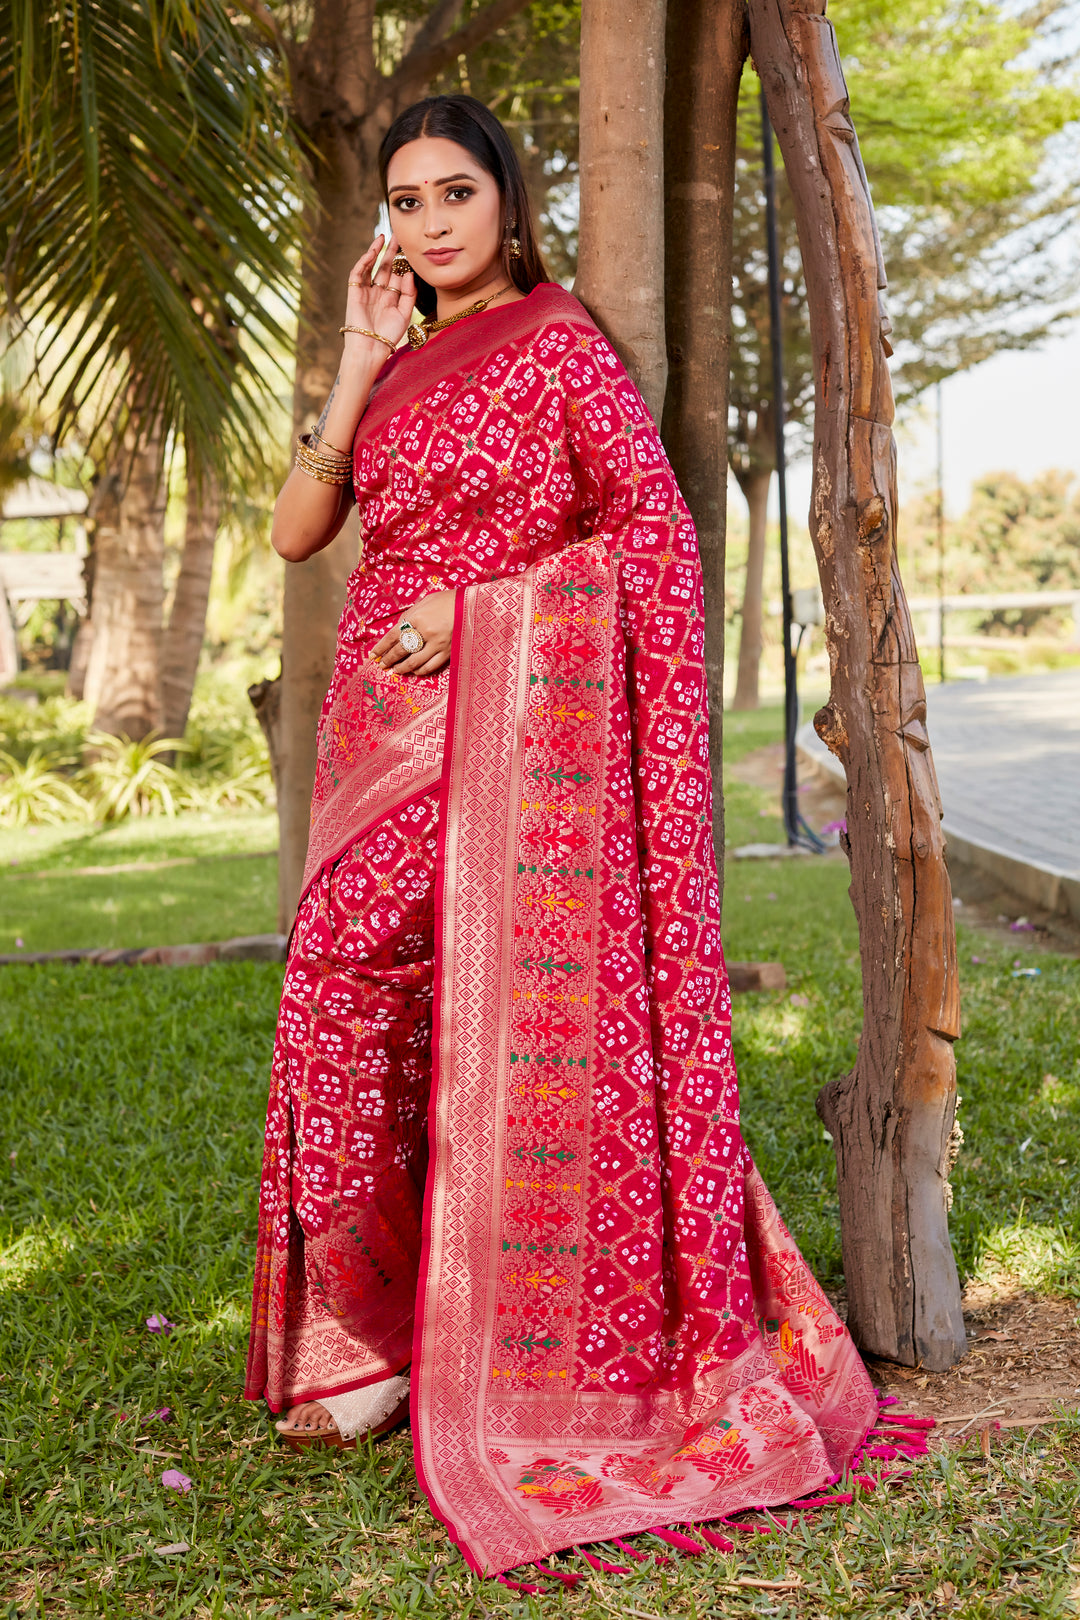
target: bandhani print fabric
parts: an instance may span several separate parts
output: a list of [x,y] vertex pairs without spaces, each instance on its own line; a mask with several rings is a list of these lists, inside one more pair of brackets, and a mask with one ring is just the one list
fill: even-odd
[[[875,1395],[848,1334],[803,1262],[741,1140],[712,838],[701,574],[693,528],[650,416],[611,348],[572,295],[545,285],[520,302],[453,327],[421,350],[389,361],[358,432],[354,465],[364,550],[342,622],[337,668],[323,714],[306,892],[288,969],[272,1091],[247,1393],[274,1406],[375,1381],[412,1364],[412,1430],[419,1481],[473,1569],[497,1574],[572,1545],[794,1500],[848,1466],[878,1414]],[[364,654],[414,601],[441,587],[458,588],[450,673],[427,683],[382,672]],[[415,1130],[422,1116],[429,1126],[426,1163]]]

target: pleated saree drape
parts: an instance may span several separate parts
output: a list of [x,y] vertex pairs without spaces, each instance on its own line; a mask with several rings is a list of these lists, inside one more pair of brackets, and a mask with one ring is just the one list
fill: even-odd
[[[651,419],[613,352],[572,296],[551,285],[390,362],[357,435],[356,480],[364,543],[323,718],[307,883],[287,974],[269,1114],[248,1394],[272,1405],[361,1386],[412,1365],[412,1427],[418,1477],[472,1567],[497,1573],[582,1541],[784,1501],[816,1488],[850,1460],[877,1414],[874,1393],[852,1344],[785,1229],[741,1139],[712,838],[700,566],[693,529]],[[364,654],[419,595],[458,587],[451,670],[430,681],[393,676]]]

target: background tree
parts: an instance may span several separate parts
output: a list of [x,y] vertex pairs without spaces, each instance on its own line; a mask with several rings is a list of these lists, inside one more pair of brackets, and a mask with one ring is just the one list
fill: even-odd
[[665,239],[677,247],[665,255],[664,276],[668,373],[662,420],[663,440],[695,523],[704,575],[706,680],[708,684],[710,759],[713,788],[713,836],[722,887],[725,845],[722,764],[724,673],[727,463],[724,428],[728,412],[736,114],[740,81],[749,43],[742,0],[667,0],[664,167]]
[[[315,420],[334,381],[339,356],[342,301],[349,271],[375,231],[381,200],[376,156],[383,135],[398,112],[431,89],[460,89],[489,70],[481,49],[510,53],[527,35],[505,33],[515,19],[538,14],[537,42],[550,51],[557,34],[572,26],[573,12],[560,5],[547,12],[526,0],[437,0],[432,4],[376,4],[374,0],[320,0],[271,6],[262,0],[237,0],[243,12],[277,53],[286,74],[292,115],[304,135],[311,194],[304,213],[300,313],[293,400],[293,428],[299,433]],[[355,529],[349,525],[332,545],[286,574],[281,677],[252,690],[275,760],[280,822],[279,925],[287,930],[296,909],[306,850],[318,713],[330,679],[345,583],[358,557]],[[536,103],[542,75],[519,60],[506,79]],[[541,126],[533,119],[532,139]],[[571,87],[559,85],[557,98]]]
[[[1049,470],[1028,481],[1006,471],[985,474],[974,483],[967,511],[946,525],[946,569],[950,594],[1080,590],[1080,481],[1073,473]],[[937,496],[912,501],[903,513],[903,545],[906,576],[913,593],[936,594],[938,561]],[[976,617],[975,628],[983,634],[1031,634],[1072,617],[1069,608],[1030,608],[985,610]]]
[[619,0],[584,0],[581,39],[581,138],[582,160],[578,262],[574,290],[620,354],[658,424],[661,420],[667,376],[664,288],[664,178],[665,0],[641,0],[631,9]]
[[[140,736],[163,724],[162,675],[164,466],[170,445],[183,442],[193,506],[204,502],[233,466],[256,459],[284,328],[269,311],[267,290],[290,294],[296,183],[296,157],[258,57],[221,0],[72,0],[46,10],[7,3],[0,8],[0,225],[10,341],[28,332],[55,440],[81,415],[101,472],[93,501],[92,646],[85,681],[99,728]],[[174,603],[172,724],[182,730],[205,613],[205,597],[181,590]]]
[[[1070,61],[1052,48],[1067,0],[1053,0],[1018,13],[987,0],[844,0],[833,19],[853,101],[858,111],[861,149],[878,211],[896,353],[893,374],[898,401],[909,400],[933,381],[1005,349],[1031,346],[1073,315],[1077,256],[1052,249],[1074,227],[1080,210],[1080,172],[1070,152],[1051,142],[1080,111]],[[735,214],[733,342],[728,454],[748,506],[749,530],[735,707],[756,707],[762,630],[762,575],[768,490],[774,466],[758,82],[748,75],[740,101]],[[787,181],[778,173],[779,228],[785,280],[784,317],[789,444],[794,455],[808,448],[813,398],[805,292]]]

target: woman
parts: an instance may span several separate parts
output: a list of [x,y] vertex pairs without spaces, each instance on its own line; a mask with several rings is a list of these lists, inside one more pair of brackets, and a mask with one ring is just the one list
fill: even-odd
[[[310,851],[283,994],[270,1100],[247,1395],[268,1400],[288,1441],[339,1444],[411,1416],[419,1479],[473,1568],[495,1574],[578,1542],[790,1500],[847,1466],[876,1415],[875,1397],[851,1341],[800,1257],[741,1141],[712,838],[700,572],[695,535],[651,418],[617,358],[579,302],[544,278],[520,171],[504,131],[479,102],[436,97],[406,111],[386,134],[381,163],[394,235],[376,239],[350,276],[340,376],[318,429],[302,445],[275,512],[274,545],[290,561],[306,558],[337,534],[356,488],[363,548],[341,623],[336,667],[320,725]],[[402,348],[415,304],[427,321]]]

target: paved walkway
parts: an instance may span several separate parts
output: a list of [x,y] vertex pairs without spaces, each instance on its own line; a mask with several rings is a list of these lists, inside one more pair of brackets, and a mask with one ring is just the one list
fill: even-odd
[[[954,855],[996,873],[1006,884],[1035,903],[1080,916],[1080,668],[1048,675],[991,679],[983,684],[956,682],[928,689],[928,724],[944,809],[944,824]],[[800,731],[800,745],[817,760],[828,753],[809,727]]]

